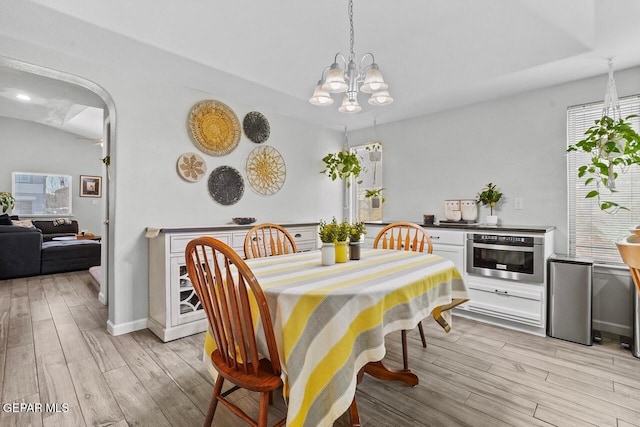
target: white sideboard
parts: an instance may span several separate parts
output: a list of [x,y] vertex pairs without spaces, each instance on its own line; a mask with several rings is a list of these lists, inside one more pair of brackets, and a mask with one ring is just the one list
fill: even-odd
[[[166,342],[206,330],[207,320],[187,274],[185,262],[185,249],[188,242],[196,237],[211,236],[227,244],[244,257],[244,239],[251,226],[230,226],[196,227],[168,227],[164,228],[148,227],[145,235],[149,240],[149,305],[148,328],[158,336],[162,341]],[[314,250],[318,248],[318,223],[291,223],[282,224],[294,238],[299,252]]]

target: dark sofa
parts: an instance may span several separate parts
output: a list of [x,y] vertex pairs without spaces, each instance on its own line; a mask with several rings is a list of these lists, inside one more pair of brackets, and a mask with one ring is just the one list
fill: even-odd
[[7,225],[0,225],[0,280],[18,277],[32,276],[40,274],[41,268],[41,255],[42,235],[40,230],[36,229]]
[[78,221],[73,221],[69,224],[62,224],[54,226],[52,220],[32,221],[37,228],[29,228],[12,225],[0,225],[0,280],[30,276],[80,270],[86,270],[101,263],[101,244],[95,241],[85,240],[53,241],[53,237],[68,236],[76,236],[78,228]]

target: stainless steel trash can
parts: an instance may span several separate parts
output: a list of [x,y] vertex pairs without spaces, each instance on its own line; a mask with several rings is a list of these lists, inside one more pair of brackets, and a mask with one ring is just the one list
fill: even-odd
[[556,254],[549,258],[547,335],[552,337],[587,345],[593,345],[592,316],[593,264],[593,260],[586,258],[574,257],[562,254]]

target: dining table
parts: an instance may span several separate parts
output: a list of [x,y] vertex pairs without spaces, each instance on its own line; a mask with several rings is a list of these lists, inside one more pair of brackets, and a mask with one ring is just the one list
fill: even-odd
[[[383,380],[398,380],[410,385],[417,385],[419,380],[411,370],[389,370],[381,362],[385,355],[385,336],[394,331],[411,329],[434,311],[438,312],[448,310],[468,300],[468,291],[461,275],[451,260],[435,255],[417,252],[377,249],[362,249],[361,259],[327,266],[322,265],[320,251],[307,252],[245,260],[264,292],[269,306],[282,368],[283,394],[287,402],[287,426],[331,426],[345,411],[350,410],[352,425],[360,425],[354,397],[358,380],[366,373]],[[204,350],[207,356],[215,350],[215,343],[210,334],[206,332]],[[209,357],[205,357],[210,373],[216,375]],[[258,343],[265,344],[258,331]]]

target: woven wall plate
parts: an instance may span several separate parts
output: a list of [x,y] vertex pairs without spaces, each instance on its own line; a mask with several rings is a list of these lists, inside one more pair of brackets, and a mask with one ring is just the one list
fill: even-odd
[[243,121],[243,130],[248,138],[255,143],[263,143],[270,137],[270,126],[268,121],[264,115],[258,112],[254,111],[246,114]]
[[246,175],[250,186],[256,193],[267,196],[272,195],[278,192],[284,184],[286,176],[286,167],[283,158],[277,150],[270,146],[265,145],[257,147],[249,154],[246,165]]
[[211,196],[215,201],[223,205],[232,205],[236,203],[242,198],[244,191],[244,181],[239,171],[232,167],[228,166],[220,166],[212,171],[208,180],[208,189]]
[[215,100],[207,100],[197,103],[191,110],[188,121],[190,133],[193,141],[199,149],[208,154],[215,156],[223,156],[234,150],[240,141],[241,131],[240,125],[237,116],[226,104]]
[[207,167],[203,158],[199,154],[188,152],[190,153],[185,153],[180,156],[177,162],[177,168],[178,172],[182,178],[190,182],[198,182],[206,173]]

